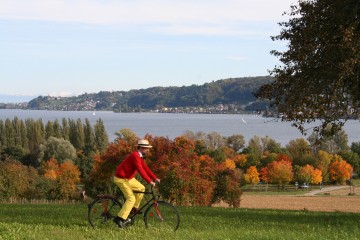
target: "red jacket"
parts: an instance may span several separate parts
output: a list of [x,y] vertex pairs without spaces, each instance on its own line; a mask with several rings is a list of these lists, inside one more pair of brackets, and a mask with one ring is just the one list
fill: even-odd
[[116,170],[115,176],[118,178],[133,179],[137,171],[140,175],[146,182],[150,183],[153,179],[154,181],[158,178],[156,176],[145,163],[144,159],[141,158],[139,153],[138,151],[134,151],[119,164]]

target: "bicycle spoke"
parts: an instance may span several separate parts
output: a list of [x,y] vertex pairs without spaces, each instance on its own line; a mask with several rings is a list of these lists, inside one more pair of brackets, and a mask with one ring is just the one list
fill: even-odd
[[90,205],[89,209],[88,216],[89,223],[95,228],[96,227],[103,227],[101,226],[112,224],[112,219],[117,215],[121,208],[121,206],[110,197],[108,198],[97,199]]
[[147,228],[160,228],[162,229],[175,231],[178,228],[180,221],[179,215],[175,207],[168,203],[164,202],[158,202],[157,205],[153,205],[149,207],[146,211],[145,216],[145,223]]

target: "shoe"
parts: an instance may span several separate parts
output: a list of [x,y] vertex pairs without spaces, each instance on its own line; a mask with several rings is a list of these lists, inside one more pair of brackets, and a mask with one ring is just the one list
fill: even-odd
[[129,218],[128,218],[125,220],[117,216],[112,220],[118,225],[119,228],[125,228],[126,226],[127,225],[131,223],[131,219]]
[[133,207],[130,213],[131,214],[136,214],[134,213],[141,214],[143,213],[140,211],[138,211],[138,209],[134,207]]

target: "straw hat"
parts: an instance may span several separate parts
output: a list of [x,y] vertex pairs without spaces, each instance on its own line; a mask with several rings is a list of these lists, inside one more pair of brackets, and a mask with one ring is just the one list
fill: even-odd
[[147,148],[152,148],[151,144],[150,146],[148,140],[145,140],[143,139],[138,141],[138,145],[136,146],[140,147]]

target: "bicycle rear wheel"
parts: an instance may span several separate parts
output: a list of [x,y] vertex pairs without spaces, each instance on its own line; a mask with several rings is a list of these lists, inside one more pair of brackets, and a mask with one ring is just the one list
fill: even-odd
[[178,229],[180,223],[180,219],[179,214],[177,210],[174,206],[169,203],[161,201],[158,201],[157,204],[154,204],[148,207],[145,212],[144,217],[145,224],[147,228],[158,228],[170,230],[175,231]]
[[104,197],[99,197],[94,200],[88,207],[88,220],[90,224],[93,228],[101,227],[112,224],[112,220],[115,216],[116,217],[122,206],[117,199],[111,196],[102,196]]

